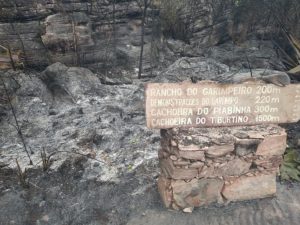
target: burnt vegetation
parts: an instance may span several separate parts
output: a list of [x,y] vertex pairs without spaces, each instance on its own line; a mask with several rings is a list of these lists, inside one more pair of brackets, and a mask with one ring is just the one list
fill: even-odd
[[[300,82],[300,0],[294,0],[56,0],[52,1],[38,0],[0,0],[0,197],[7,196],[13,191],[10,209],[15,214],[14,201],[24,210],[20,214],[20,222],[5,218],[5,224],[42,224],[58,220],[52,224],[125,224],[136,208],[147,218],[143,211],[149,210],[148,201],[153,209],[161,211],[162,207],[154,184],[159,176],[157,154],[161,139],[159,133],[145,127],[144,92],[144,83],[177,82],[190,79],[194,84],[204,79],[230,83],[239,75],[252,79],[257,71],[286,72],[280,75],[282,80],[278,87]],[[289,141],[293,143],[283,156],[280,181],[285,184],[300,181],[299,132],[299,123],[290,126]],[[174,168],[166,163],[165,167],[170,170],[177,170],[179,166],[202,166],[203,158],[183,160],[160,150],[160,160],[178,163]],[[270,161],[251,159],[250,170],[258,170]],[[272,169],[279,168],[280,156],[273,158]],[[237,170],[234,165],[227,170],[233,175]],[[0,207],[0,223],[6,214]],[[256,148],[259,143],[253,142],[249,148]],[[234,160],[236,150],[228,155]],[[271,80],[260,78],[264,81],[275,84]],[[171,190],[170,185],[166,185],[166,191]],[[242,143],[234,146],[244,148]],[[7,203],[1,199],[0,206]],[[218,164],[217,159],[210,164]],[[68,213],[67,217],[62,216],[64,212]],[[25,210],[30,204],[30,211]],[[241,160],[246,158],[240,155]]]

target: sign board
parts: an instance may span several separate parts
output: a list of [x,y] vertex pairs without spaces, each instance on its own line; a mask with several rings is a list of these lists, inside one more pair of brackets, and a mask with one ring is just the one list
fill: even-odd
[[212,82],[201,83],[194,83],[185,82],[181,83],[150,83],[145,85],[146,107],[146,111],[147,127],[160,129],[178,127],[206,127],[237,126],[263,124],[291,123],[296,122],[300,119],[300,84],[292,84],[284,87],[280,87],[272,84],[253,83],[233,84],[220,84]]

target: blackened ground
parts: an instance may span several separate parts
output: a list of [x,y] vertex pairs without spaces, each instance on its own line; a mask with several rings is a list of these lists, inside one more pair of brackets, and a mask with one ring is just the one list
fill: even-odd
[[232,203],[224,207],[211,206],[207,208],[197,208],[191,215],[165,209],[160,200],[156,186],[157,170],[157,165],[143,165],[137,168],[134,172],[121,176],[119,183],[100,182],[82,179],[83,165],[87,159],[79,157],[75,160],[65,162],[56,172],[37,170],[28,171],[29,188],[24,188],[20,184],[16,171],[5,169],[0,169],[0,225],[7,225],[11,224],[22,225],[48,224],[55,225],[161,225],[174,225],[205,225],[210,224],[221,225],[244,224],[249,225],[266,224],[285,224],[294,225],[299,224],[300,218],[300,184],[277,183],[278,191],[277,197],[260,200],[255,200],[246,202]]
[[143,166],[139,167],[135,172],[129,173],[123,176],[118,184],[109,182],[103,183],[94,180],[82,181],[82,163],[87,159],[79,158],[74,162],[66,161],[56,172],[37,170],[28,171],[29,188],[22,187],[15,171],[2,169],[0,180],[0,225],[6,225],[10,224],[27,225],[40,224],[63,225],[70,224],[74,225],[91,224],[126,224],[130,217],[135,214],[139,214],[149,208],[162,207],[155,187],[156,168],[153,166],[153,171],[149,171],[149,165],[147,165],[147,169]]
[[[0,125],[0,225],[148,225],[209,225],[232,225],[283,224],[298,225],[300,220],[300,184],[282,184],[278,182],[278,196],[274,198],[237,203],[232,203],[225,207],[198,208],[191,214],[166,210],[162,204],[157,190],[156,181],[158,175],[157,154],[159,147],[159,132],[148,129],[145,125],[143,83],[137,82],[131,85],[108,86],[93,82],[97,76],[83,68],[67,68],[67,72],[59,73],[65,66],[57,63],[49,67],[56,72],[59,83],[68,88],[68,93],[52,96],[45,84],[38,78],[40,74],[29,76],[20,73],[17,77],[22,85],[16,93],[18,98],[15,104],[18,119],[22,125],[22,132],[34,153],[31,157],[34,163],[34,167],[28,166],[28,160],[14,127],[10,125],[13,120],[12,114],[7,110]],[[181,75],[188,74],[193,75],[202,74],[208,79],[218,71],[225,72],[229,70],[228,66],[198,58],[186,63],[186,59],[178,61],[168,68],[164,76],[157,78],[173,78],[172,73]],[[15,162],[17,157],[22,169],[29,168],[27,177],[30,187],[22,187],[17,174]],[[44,148],[48,154],[53,154],[53,164],[48,172],[42,171],[40,152]],[[300,133],[300,123],[292,125],[287,125],[289,145],[293,146]],[[102,162],[82,157],[75,153],[94,156]],[[70,96],[76,97],[76,102],[69,101]]]

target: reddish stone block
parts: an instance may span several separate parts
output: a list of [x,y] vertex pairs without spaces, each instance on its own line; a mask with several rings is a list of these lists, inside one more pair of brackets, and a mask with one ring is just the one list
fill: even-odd
[[203,161],[205,160],[205,156],[204,151],[178,151],[177,153],[179,157],[186,159],[195,160]]
[[171,184],[173,191],[173,197],[174,201],[178,206],[182,208],[191,207],[198,207],[203,205],[207,205],[211,203],[218,202],[222,202],[222,198],[220,194],[223,187],[224,183],[221,179],[194,179],[189,182],[187,182],[180,180],[172,180]]
[[214,158],[223,156],[233,151],[234,151],[234,144],[228,144],[226,145],[217,145],[211,146],[205,149],[205,155],[210,158]]
[[171,206],[172,200],[172,192],[170,188],[171,182],[171,180],[166,178],[162,176],[161,175],[158,179],[158,190],[162,199],[163,202],[166,207],[169,208]]
[[216,168],[215,167],[214,174],[216,176],[224,177],[229,176],[240,176],[248,172],[252,163],[251,162],[247,162],[244,160],[237,158],[231,161],[230,161],[222,167]]
[[189,160],[182,160],[182,158],[179,162],[179,160],[177,161],[173,161],[173,165],[176,166],[187,166],[191,165],[191,164]]
[[207,167],[209,166],[205,166],[200,170],[199,175],[200,178],[205,178],[214,177],[214,168],[213,166]]
[[254,165],[262,167],[267,169],[272,168],[278,168],[281,164],[283,160],[283,157],[278,155],[279,156],[273,156],[262,159],[257,159],[253,161]]
[[238,201],[255,199],[264,198],[268,197],[273,196],[276,194],[276,175],[277,174],[274,173],[270,174],[259,174],[255,176],[249,177],[244,176],[242,177],[237,178],[233,183],[229,184],[225,184],[224,188],[222,192],[223,196],[229,201]]
[[235,145],[235,151],[236,155],[240,156],[244,156],[249,154],[252,153],[256,152],[258,145],[263,141],[260,139],[237,139]]
[[279,134],[267,136],[265,138],[258,146],[256,153],[256,155],[270,156],[275,155],[283,155],[287,146],[286,142],[287,138],[287,135],[285,131],[283,131]]
[[196,168],[200,169],[203,168],[204,164],[203,162],[198,162],[200,161],[192,163],[189,167],[192,168]]
[[198,177],[198,170],[196,169],[188,168],[190,169],[177,168],[173,165],[172,160],[168,159],[164,159],[160,161],[160,165],[162,172],[167,178],[178,179],[192,179]]
[[201,150],[200,146],[199,145],[191,144],[186,146],[184,145],[178,145],[178,149],[181,151],[197,151]]

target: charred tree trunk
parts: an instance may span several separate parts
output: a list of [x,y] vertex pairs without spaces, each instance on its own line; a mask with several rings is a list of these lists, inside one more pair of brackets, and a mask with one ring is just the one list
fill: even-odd
[[141,47],[139,60],[139,64],[138,79],[142,78],[141,77],[143,65],[143,58],[144,44],[145,28],[145,23],[147,14],[147,10],[150,4],[150,0],[144,0],[143,5],[144,6],[143,9],[142,21],[141,28]]
[[16,71],[16,67],[14,61],[11,50],[10,46],[8,43],[7,47],[10,59],[11,65],[14,71]]
[[112,42],[113,52],[113,59],[112,64],[113,68],[115,68],[117,63],[116,60],[117,52],[117,48],[116,31],[116,0],[113,0],[113,6],[112,23],[112,34],[113,38]]

